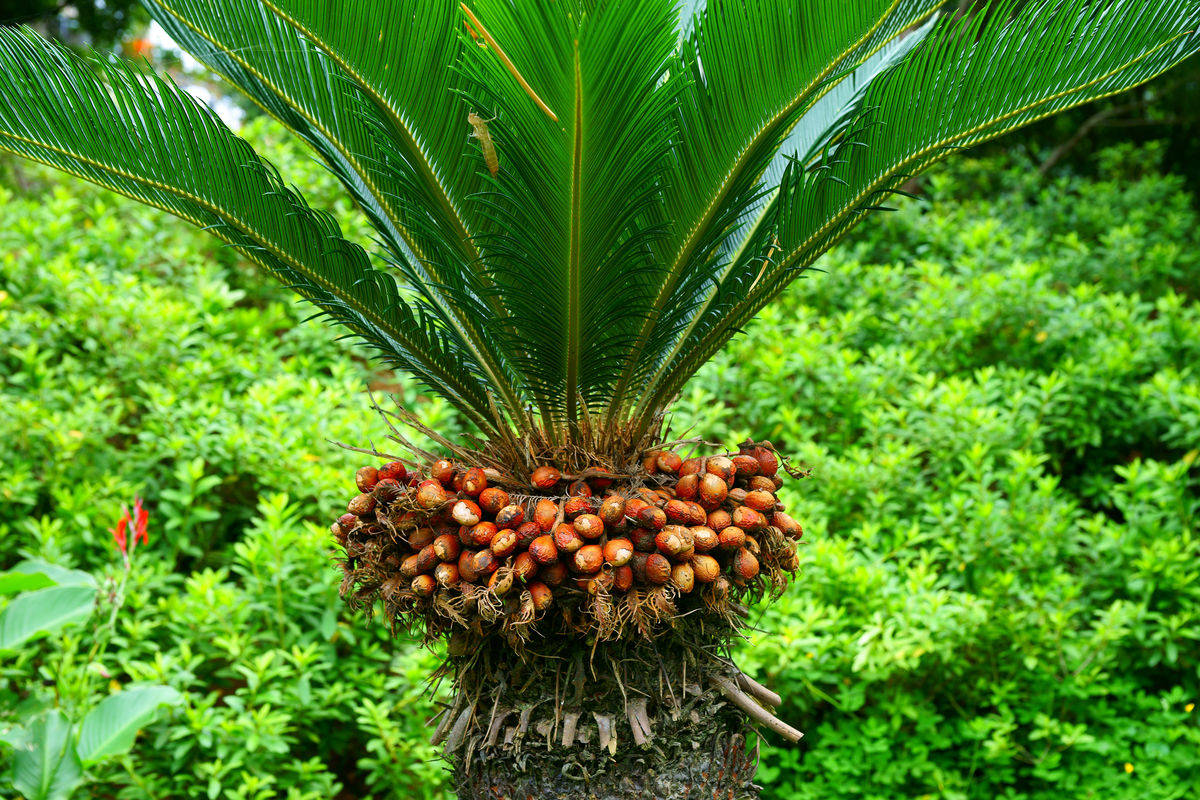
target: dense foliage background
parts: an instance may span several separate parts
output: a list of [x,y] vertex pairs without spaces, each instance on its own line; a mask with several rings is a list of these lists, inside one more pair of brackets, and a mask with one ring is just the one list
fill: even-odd
[[[1200,786],[1200,545],[1195,528],[1200,512],[1200,217],[1180,178],[1158,172],[1164,148],[1152,144],[1100,151],[1084,177],[1037,175],[1044,152],[961,159],[924,179],[925,198],[866,225],[822,263],[828,273],[798,282],[694,380],[677,406],[675,427],[727,442],[766,437],[813,469],[811,479],[789,485],[789,510],[809,528],[800,577],[782,602],[763,612],[740,661],[786,699],[781,715],[809,733],[798,748],[763,743],[761,777],[768,798],[1038,798],[1186,798]],[[445,407],[369,366],[280,289],[208,238],[167,217],[49,173],[9,166],[0,187],[0,567],[31,556],[116,575],[111,526],[136,493],[150,508],[150,546],[137,553],[128,602],[99,664],[111,691],[138,680],[168,683],[186,694],[186,707],[147,728],[131,754],[96,771],[95,798],[447,797],[425,724],[434,707],[423,679],[438,658],[344,613],[338,597],[326,523],[352,493],[352,472],[362,459],[329,443],[380,441],[384,429],[367,411],[366,384],[394,392],[441,431],[458,425]],[[75,626],[0,661],[0,728],[46,704],[75,705],[90,631]],[[334,205],[335,184],[271,127],[257,122],[248,133],[320,207]],[[338,214],[357,235],[366,230],[343,204]]]

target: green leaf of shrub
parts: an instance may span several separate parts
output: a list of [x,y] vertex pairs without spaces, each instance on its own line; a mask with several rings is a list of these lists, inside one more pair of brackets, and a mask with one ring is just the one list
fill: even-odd
[[71,746],[71,726],[58,710],[53,710],[35,720],[29,725],[23,745],[17,749],[13,762],[12,782],[17,792],[28,800],[60,800],[69,797],[82,778],[82,768],[75,748]]
[[182,703],[182,695],[171,687],[155,685],[133,687],[109,696],[87,714],[82,723],[78,746],[78,752],[84,764],[89,766],[105,758],[126,752],[131,748],[138,730],[155,716],[159,707],[164,705],[173,706]]
[[0,650],[13,649],[30,639],[40,635],[51,633],[68,624],[85,620],[91,615],[97,590],[90,586],[55,586],[19,595],[0,614]]

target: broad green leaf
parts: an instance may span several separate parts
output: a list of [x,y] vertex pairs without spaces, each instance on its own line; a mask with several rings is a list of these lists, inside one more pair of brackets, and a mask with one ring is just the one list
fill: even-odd
[[55,585],[55,581],[49,578],[45,573],[39,572],[26,573],[11,571],[0,574],[0,595],[8,595],[40,589]]
[[63,586],[96,586],[96,580],[92,574],[81,570],[67,568],[38,559],[27,559],[17,564],[11,571],[19,573],[41,573],[51,580],[52,584]]
[[23,741],[14,754],[12,776],[13,787],[27,800],[59,800],[69,797],[82,778],[82,769],[79,758],[71,742],[71,726],[59,711],[53,710],[33,721],[28,727]]
[[0,650],[12,650],[34,637],[54,632],[68,624],[85,620],[92,614],[97,589],[89,586],[55,586],[19,595],[0,612]]
[[154,685],[133,687],[111,695],[102,701],[84,717],[81,726],[78,747],[78,752],[83,764],[89,766],[103,759],[129,751],[140,728],[152,720],[161,706],[176,706],[182,703],[182,694],[168,686]]

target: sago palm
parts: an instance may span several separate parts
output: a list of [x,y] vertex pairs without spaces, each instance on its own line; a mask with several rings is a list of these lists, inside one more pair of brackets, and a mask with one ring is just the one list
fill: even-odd
[[0,147],[163,209],[208,230],[283,281],[371,348],[382,362],[411,375],[468,419],[475,433],[455,442],[426,429],[441,452],[416,449],[402,431],[420,422],[387,409],[401,458],[384,457],[357,473],[358,494],[334,526],[348,601],[382,610],[392,625],[446,640],[454,693],[433,733],[452,760],[459,797],[753,797],[753,726],[793,739],[800,735],[766,711],[780,699],[737,669],[728,656],[750,600],[781,591],[795,567],[800,528],[779,503],[781,459],[769,443],[748,442],[725,454],[695,441],[665,442],[664,413],[689,378],[758,311],[917,172],[956,150],[1150,79],[1197,50],[1200,0],[1055,0],[1000,2],[975,17],[944,14],[936,0],[713,0],[680,4],[668,0],[146,0],[149,10],[174,38],[308,143],[339,178],[378,234],[373,259],[204,107],[142,65],[79,57],[22,29],[0,30]]

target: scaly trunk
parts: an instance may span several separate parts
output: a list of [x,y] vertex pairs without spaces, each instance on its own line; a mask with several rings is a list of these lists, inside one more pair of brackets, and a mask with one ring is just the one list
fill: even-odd
[[753,779],[757,763],[757,740],[744,715],[722,691],[722,677],[735,680],[736,670],[709,655],[707,649],[673,631],[652,643],[600,642],[591,652],[547,645],[521,660],[502,648],[474,652],[453,661],[458,676],[458,697],[439,729],[453,764],[458,800],[626,800],[654,798],[665,800],[744,800],[759,797]]

